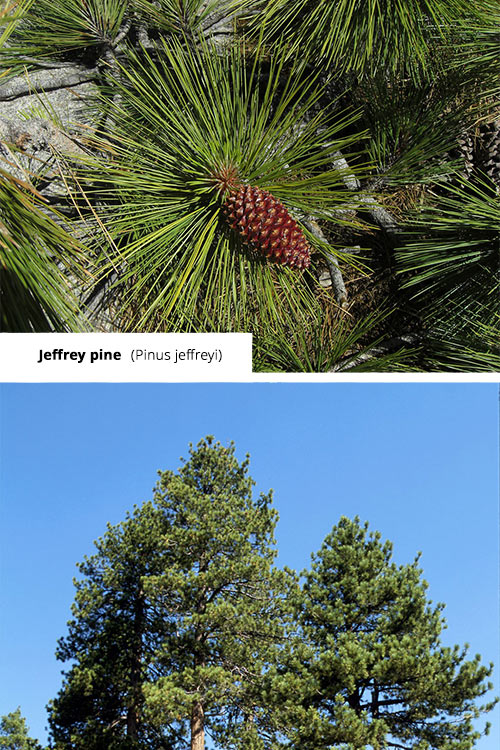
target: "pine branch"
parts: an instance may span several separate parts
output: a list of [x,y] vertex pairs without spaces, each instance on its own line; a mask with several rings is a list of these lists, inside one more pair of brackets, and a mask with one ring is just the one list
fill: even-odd
[[[337,258],[331,253],[326,250],[325,257],[329,271],[332,284],[337,302],[342,309],[346,309],[347,305],[347,292]],[[327,246],[328,242],[317,222],[312,217],[308,217],[303,222],[304,224],[314,236]]]
[[[390,235],[395,235],[399,233],[398,224],[392,215],[384,208],[378,205],[376,201],[372,196],[366,195],[360,195],[359,201],[367,206],[367,210],[375,221]],[[341,172],[343,181],[346,186],[349,190],[357,191],[361,190],[361,185],[359,181],[342,153],[339,151],[335,153],[335,159],[333,166]]]
[[399,337],[390,339],[366,351],[361,353],[354,358],[348,357],[338,362],[329,372],[340,372],[346,369],[350,369],[370,360],[389,354],[395,353],[400,349],[404,349],[410,346],[418,345],[420,341],[419,337],[415,334],[406,334]]
[[96,80],[98,73],[97,69],[74,64],[62,64],[55,67],[53,63],[50,69],[28,72],[21,76],[17,76],[9,80],[0,87],[0,101],[7,101],[38,92],[48,92],[74,86],[79,84],[91,82]]

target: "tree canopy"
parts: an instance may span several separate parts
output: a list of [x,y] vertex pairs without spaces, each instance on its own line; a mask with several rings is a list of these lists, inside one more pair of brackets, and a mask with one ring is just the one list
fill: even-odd
[[29,736],[29,729],[26,723],[26,719],[22,715],[20,706],[16,710],[0,717],[0,748],[7,750],[43,750],[39,742]]
[[205,749],[208,736],[212,747],[257,750],[305,750],[402,748],[406,750],[472,750],[483,731],[474,721],[493,707],[495,700],[480,701],[491,688],[488,678],[493,668],[482,664],[479,656],[468,660],[466,647],[442,645],[440,636],[445,624],[442,605],[430,602],[417,555],[412,564],[396,565],[392,560],[392,544],[356,519],[341,518],[301,576],[275,565],[274,531],[277,520],[271,492],[254,497],[248,457],[239,463],[232,443],[226,448],[209,436],[191,448],[179,471],[161,471],[151,500],[135,508],[120,525],[110,526],[96,544],[96,553],[80,564],[73,615],[67,635],[59,642],[58,659],[71,662],[60,692],[49,708],[53,750]]
[[152,502],[137,508],[121,525],[110,527],[97,544],[97,553],[79,566],[82,578],[76,582],[77,594],[68,636],[60,641],[57,656],[62,660],[74,660],[60,693],[52,704],[50,724],[57,748],[183,747],[188,740],[193,750],[203,748],[206,729],[216,738],[250,737],[266,719],[265,706],[259,716],[260,682],[267,663],[274,661],[273,653],[286,627],[283,592],[294,578],[272,566],[275,555],[273,532],[277,517],[270,494],[252,499],[253,480],[248,476],[248,459],[238,464],[232,445],[225,448],[208,437],[195,447],[179,472],[161,472]]
[[295,679],[290,684],[301,691],[301,701],[292,711],[292,746],[317,750],[345,745],[349,747],[439,748],[443,750],[469,750],[481,734],[473,728],[472,720],[493,707],[494,701],[480,707],[474,702],[492,687],[486,680],[493,668],[480,665],[480,656],[466,660],[467,648],[442,646],[439,636],[446,624],[442,615],[443,604],[433,604],[426,596],[427,583],[422,579],[417,557],[411,564],[397,566],[392,560],[392,544],[381,540],[381,533],[368,533],[368,524],[342,517],[324,541],[320,550],[313,558],[311,569],[304,572],[304,583],[297,609],[301,625],[302,642],[297,653],[292,647],[290,665]]

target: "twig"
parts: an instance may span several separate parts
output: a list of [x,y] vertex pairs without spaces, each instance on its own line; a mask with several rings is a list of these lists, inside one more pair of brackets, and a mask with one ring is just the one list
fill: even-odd
[[[342,309],[347,309],[347,292],[341,271],[337,259],[333,254],[326,250],[325,257],[327,263],[336,300]],[[328,247],[328,242],[321,229],[315,220],[309,217],[302,221],[304,224],[314,236]]]
[[[372,196],[366,195],[360,195],[359,201],[367,206],[367,210],[376,222],[390,235],[394,235],[399,234],[400,230],[394,217],[384,208],[378,205],[376,201]],[[348,190],[357,191],[361,189],[361,184],[349,166],[348,162],[339,150],[334,155],[333,167],[342,173],[342,179]]]
[[118,33],[113,42],[115,49],[128,34],[131,28],[132,24],[132,17],[129,17],[121,27]]
[[341,372],[352,368],[358,365],[380,356],[397,352],[400,349],[421,343],[419,337],[415,334],[407,334],[397,338],[389,339],[385,342],[366,351],[361,353],[353,358],[347,357],[336,364],[329,372]]

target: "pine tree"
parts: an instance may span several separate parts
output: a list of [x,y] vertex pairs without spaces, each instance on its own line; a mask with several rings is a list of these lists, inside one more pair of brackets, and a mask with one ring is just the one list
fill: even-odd
[[444,647],[439,638],[444,625],[441,604],[434,605],[426,598],[427,583],[422,579],[417,557],[412,564],[397,566],[392,560],[392,543],[382,541],[379,533],[368,533],[368,524],[342,517],[325,540],[305,577],[302,595],[297,607],[300,620],[302,642],[297,642],[289,655],[289,670],[275,679],[276,700],[285,707],[292,747],[315,750],[344,746],[353,750],[367,747],[382,748],[453,750],[470,750],[481,734],[472,724],[483,711],[491,710],[495,701],[480,707],[475,702],[493,686],[485,681],[493,668],[481,665],[479,656],[466,661],[467,647]]
[[50,723],[55,750],[132,750],[139,748],[172,750],[190,745],[193,750],[204,750],[206,730],[221,747],[261,748],[261,735],[273,737],[275,726],[263,696],[264,674],[268,664],[277,658],[277,651],[286,623],[285,587],[293,584],[293,576],[275,570],[272,565],[275,555],[273,533],[277,517],[271,493],[252,499],[253,480],[248,476],[248,457],[240,464],[235,457],[233,444],[226,448],[209,437],[190,449],[190,457],[178,472],[162,471],[152,501],[136,508],[121,525],[111,526],[96,544],[97,552],[79,565],[80,577],[76,582],[76,599],[68,635],[60,641],[57,656],[63,661],[74,661],[51,708]]
[[138,747],[161,747],[156,736],[151,737],[142,720],[143,698],[143,682],[150,678],[147,667],[164,624],[145,595],[143,579],[159,571],[164,562],[160,541],[164,529],[161,516],[150,502],[135,510],[123,523],[114,526],[108,525],[106,532],[96,543],[97,552],[78,565],[80,576],[75,581],[76,593],[72,619],[68,624],[69,634],[58,642],[57,658],[62,661],[73,661],[58,697],[51,703],[49,721],[55,748],[90,750],[118,750]]
[[26,724],[26,719],[22,716],[20,706],[14,711],[0,717],[0,747],[4,750],[42,750],[41,746],[38,741],[29,737],[29,730]]
[[161,473],[154,499],[170,525],[165,542],[175,560],[162,574],[148,581],[148,594],[165,600],[172,628],[158,655],[158,670],[165,675],[148,686],[146,698],[150,720],[156,725],[172,724],[183,736],[189,723],[190,750],[204,750],[206,730],[217,740],[232,744],[244,742],[246,747],[260,747],[257,728],[270,720],[265,706],[259,704],[260,687],[266,664],[275,657],[275,648],[283,633],[283,609],[282,596],[286,577],[271,566],[274,558],[273,533],[278,514],[272,507],[272,493],[252,499],[253,480],[248,476],[248,456],[240,465],[234,454],[234,445],[225,448],[209,437],[190,449],[190,458],[176,474],[169,471]]

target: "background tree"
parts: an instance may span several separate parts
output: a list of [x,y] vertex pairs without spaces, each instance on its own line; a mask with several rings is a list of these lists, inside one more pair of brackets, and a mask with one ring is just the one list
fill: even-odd
[[154,677],[148,669],[165,623],[144,591],[144,578],[159,572],[165,563],[161,540],[164,527],[162,516],[150,502],[135,510],[123,523],[108,527],[106,533],[96,543],[97,552],[78,565],[80,577],[75,580],[76,593],[72,619],[68,624],[68,635],[60,640],[56,656],[59,660],[72,662],[58,697],[51,703],[49,721],[55,749],[119,750],[139,747],[167,747],[160,733],[151,733],[143,720],[143,683]]
[[43,750],[38,741],[29,737],[29,730],[26,724],[26,719],[22,716],[20,706],[14,711],[0,717],[0,748],[7,750]]
[[[445,623],[441,613],[444,605],[433,605],[426,597],[427,583],[422,580],[417,558],[412,564],[397,566],[392,560],[392,544],[382,541],[379,533],[368,533],[368,524],[342,517],[313,558],[311,570],[306,573],[298,610],[304,642],[291,651],[289,672],[276,681],[277,691],[282,690],[282,704],[289,707],[288,719],[291,723],[291,746],[319,750],[337,746],[352,748],[383,747],[447,750],[470,750],[482,734],[472,725],[482,712],[490,710],[496,701],[479,706],[475,701],[493,687],[486,680],[493,668],[481,665],[479,656],[466,661],[467,647],[444,647],[439,637]],[[300,696],[298,707],[293,705],[293,694]]]

